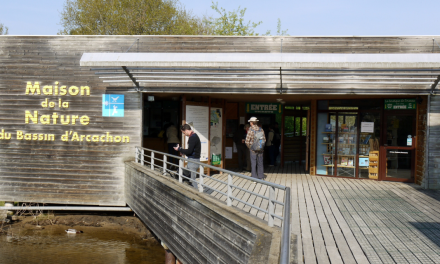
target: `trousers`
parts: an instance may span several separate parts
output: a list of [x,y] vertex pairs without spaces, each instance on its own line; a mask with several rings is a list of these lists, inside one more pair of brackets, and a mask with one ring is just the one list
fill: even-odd
[[191,179],[193,180],[192,182],[192,186],[197,189],[198,189],[198,185],[196,180],[197,172],[199,169],[199,165],[195,163],[190,162],[190,160],[199,161],[199,159],[194,159],[188,158],[189,162],[187,164],[187,169],[191,170]]
[[263,156],[264,152],[254,152],[250,150],[251,168],[251,174],[253,178],[262,179],[264,179],[264,171]]

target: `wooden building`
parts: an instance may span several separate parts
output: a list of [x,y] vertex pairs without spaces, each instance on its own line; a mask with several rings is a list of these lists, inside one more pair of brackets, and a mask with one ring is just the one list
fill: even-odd
[[439,188],[438,116],[440,109],[437,93],[440,73],[440,48],[434,40],[437,36],[381,37],[237,37],[185,36],[0,36],[0,196],[0,200],[66,204],[125,205],[124,190],[124,162],[134,159],[134,146],[140,146],[167,151],[162,135],[164,126],[172,122],[177,125],[190,120],[207,120],[207,146],[206,161],[227,168],[238,167],[232,137],[237,128],[255,115],[266,125],[278,122],[282,137],[280,163],[299,162],[315,175],[415,182],[427,188]]

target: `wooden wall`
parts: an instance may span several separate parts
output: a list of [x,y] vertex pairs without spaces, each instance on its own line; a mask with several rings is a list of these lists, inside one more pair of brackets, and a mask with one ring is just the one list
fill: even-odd
[[[116,205],[124,205],[123,177],[124,179],[123,161],[133,158],[134,146],[141,146],[142,98],[138,93],[125,93],[126,110],[124,118],[101,117],[101,95],[105,93],[107,86],[88,67],[79,67],[79,60],[84,52],[125,52],[139,37],[139,41],[132,46],[130,52],[280,52],[281,38],[283,38],[283,52],[346,53],[439,53],[440,49],[432,43],[433,36],[408,37],[239,37],[185,36],[0,36],[0,129],[11,134],[11,139],[0,139],[0,200],[71,204]],[[39,82],[41,86],[54,84],[57,80],[60,85],[73,86],[90,86],[90,96],[25,95],[27,82]],[[86,115],[91,118],[89,125],[63,125],[59,123],[47,125],[25,123],[25,110],[37,111],[41,114]],[[108,132],[112,135],[124,135],[130,137],[130,143],[100,142],[61,142],[61,136],[67,131],[76,132],[81,135],[101,135]],[[55,141],[17,140],[17,131],[34,134],[54,134]],[[70,104],[69,108],[52,110],[42,107],[40,103],[47,98],[56,102],[60,99]],[[433,110],[438,112],[437,105],[438,99],[433,97]],[[437,166],[437,160],[433,160],[429,166]],[[437,156],[438,149],[432,149],[432,154]],[[311,172],[313,175],[313,160],[311,160]],[[431,127],[435,136],[435,127]],[[430,159],[439,159],[435,156]]]
[[310,121],[309,119],[310,125],[310,130],[309,134],[310,142],[310,163],[309,167],[310,167],[309,171],[310,175],[316,175],[316,140],[317,134],[316,136],[317,130],[316,126],[317,120],[316,121],[317,113],[317,101],[312,99],[311,103],[310,112],[311,110],[310,117]]
[[428,168],[427,179],[425,179],[425,187],[431,189],[440,189],[440,95],[432,95],[430,104],[429,125],[429,131],[428,146],[429,150],[428,163]]
[[[125,117],[102,117],[102,94],[106,94],[106,85],[89,68],[79,67],[79,60],[84,52],[104,51],[113,52],[131,44],[131,38],[121,39],[115,42],[115,38],[75,37],[29,37],[1,36],[0,41],[0,130],[11,135],[10,139],[0,139],[0,200],[47,203],[103,205],[125,205],[124,190],[124,161],[134,158],[134,147],[141,145],[141,113],[142,106],[141,93],[125,93]],[[58,86],[90,86],[90,95],[45,95],[42,90],[40,95],[26,94],[27,82],[39,82],[41,91],[45,85],[55,86],[55,81],[59,82]],[[25,110],[32,112],[37,111],[39,115],[51,115],[55,112],[59,115],[69,115],[88,116],[90,120],[86,126],[78,121],[74,124],[62,125],[59,118],[56,124],[43,125],[39,119],[37,125],[30,121],[25,123]],[[82,141],[62,141],[61,136],[72,131],[71,139],[75,132],[79,135],[105,135],[108,131],[110,136],[129,136],[130,143],[102,142],[87,142],[85,137]],[[54,134],[54,141],[18,139],[17,131],[21,131],[25,134]],[[54,108],[44,107],[40,104],[47,99],[51,102],[57,102]],[[58,107],[59,99],[69,104],[68,108]]]
[[426,150],[426,142],[427,128],[428,130],[427,123],[427,113],[428,97],[423,95],[422,99],[423,99],[422,103],[417,105],[417,119],[416,126],[417,124],[416,141],[416,151],[415,178],[415,183],[421,185],[425,179],[426,171],[426,163],[425,161],[427,157],[425,156]]
[[258,263],[279,263],[280,241],[280,228],[271,228],[263,221],[231,207],[227,207],[224,203],[205,195],[201,195],[191,187],[179,184],[177,181],[161,175],[133,162],[126,162],[126,187],[127,203],[139,217],[170,250],[179,259],[184,263],[217,263],[221,264]]

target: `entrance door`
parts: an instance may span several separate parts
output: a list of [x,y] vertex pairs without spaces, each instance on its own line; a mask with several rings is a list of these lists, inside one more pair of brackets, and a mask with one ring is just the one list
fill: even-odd
[[306,159],[306,155],[307,127],[308,120],[307,115],[307,110],[289,110],[285,109],[284,116],[284,126],[283,131],[284,135],[283,144],[283,156],[284,162],[294,162],[298,161],[301,165]]
[[414,182],[415,150],[416,117],[415,111],[402,112],[394,111],[385,112],[385,131],[383,131],[384,144],[381,148],[380,155],[381,163],[380,161],[381,180],[408,182]]

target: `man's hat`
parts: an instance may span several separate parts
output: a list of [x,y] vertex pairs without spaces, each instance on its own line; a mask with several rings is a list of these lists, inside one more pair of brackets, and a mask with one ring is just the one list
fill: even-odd
[[252,117],[247,121],[250,122],[255,122],[259,121],[256,117]]

